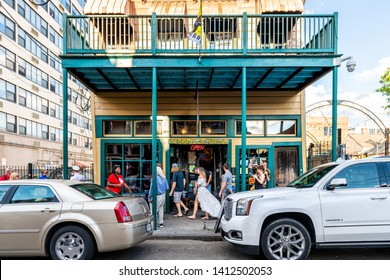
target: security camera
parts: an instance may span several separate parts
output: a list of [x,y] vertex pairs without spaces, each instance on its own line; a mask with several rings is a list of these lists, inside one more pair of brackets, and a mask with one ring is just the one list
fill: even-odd
[[352,59],[349,59],[346,64],[346,65],[348,72],[353,72],[355,70],[356,66],[356,61]]

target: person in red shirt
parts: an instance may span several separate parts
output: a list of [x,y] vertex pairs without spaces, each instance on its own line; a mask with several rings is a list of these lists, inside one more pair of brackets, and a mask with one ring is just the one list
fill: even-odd
[[5,180],[9,180],[10,178],[10,174],[14,172],[13,168],[8,168],[10,167],[6,168],[6,174],[4,174],[4,175],[0,177],[0,181]]
[[131,189],[129,188],[121,174],[121,167],[118,165],[114,165],[113,169],[112,170],[112,175],[111,173],[107,180],[107,184],[106,188],[109,190],[114,192],[118,194],[121,194],[123,190],[123,187],[125,187],[131,195],[132,193]]

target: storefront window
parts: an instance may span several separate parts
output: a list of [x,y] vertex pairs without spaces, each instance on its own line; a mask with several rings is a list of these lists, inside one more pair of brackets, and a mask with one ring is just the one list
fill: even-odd
[[197,122],[195,121],[172,121],[172,135],[179,136],[197,136]]
[[271,121],[267,121],[267,135],[288,135],[295,136],[296,134],[296,121],[294,120],[276,120]]
[[[135,121],[135,135],[152,135],[152,122],[150,121]],[[162,133],[162,121],[157,121],[157,135],[161,135]]]
[[[246,129],[247,133],[245,134],[249,135],[264,136],[264,120],[254,121],[256,120],[251,120],[246,122]],[[242,131],[242,121],[236,121],[236,135],[241,135]]]
[[202,136],[215,135],[226,135],[226,122],[224,121],[201,121],[201,134]]
[[131,121],[127,120],[112,120],[110,121],[105,121],[103,122],[104,130],[104,134],[107,135],[131,135]]
[[[150,186],[150,181],[152,174],[152,143],[129,143],[111,144],[105,144],[105,180],[107,181],[108,176],[111,174],[113,166],[117,164],[121,166],[121,172],[127,184],[135,194],[136,193],[146,194]],[[160,159],[159,152],[160,148],[158,144],[157,151],[157,159]]]

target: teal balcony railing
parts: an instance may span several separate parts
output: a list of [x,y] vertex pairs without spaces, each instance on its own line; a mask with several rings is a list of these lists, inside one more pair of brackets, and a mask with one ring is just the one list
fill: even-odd
[[65,26],[64,35],[64,54],[94,54],[144,54],[156,55],[164,53],[189,54],[195,54],[201,50],[202,54],[234,53],[238,54],[263,53],[320,53],[331,54],[336,53],[337,39],[337,13],[330,15],[298,15],[294,14],[272,15],[249,15],[245,13],[241,15],[203,15],[203,26],[202,45],[197,45],[186,37],[192,29],[197,16],[191,15],[180,15],[158,16],[154,13],[150,16],[139,16],[135,15],[111,16],[104,15],[92,16],[84,16],[64,15]]

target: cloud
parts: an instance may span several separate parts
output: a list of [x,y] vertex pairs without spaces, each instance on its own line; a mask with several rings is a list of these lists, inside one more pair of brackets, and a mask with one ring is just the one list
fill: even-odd
[[372,82],[378,82],[380,77],[383,75],[386,70],[386,69],[390,67],[390,56],[381,59],[378,64],[374,68],[366,70],[360,72],[355,74],[355,78],[360,81],[365,83]]

